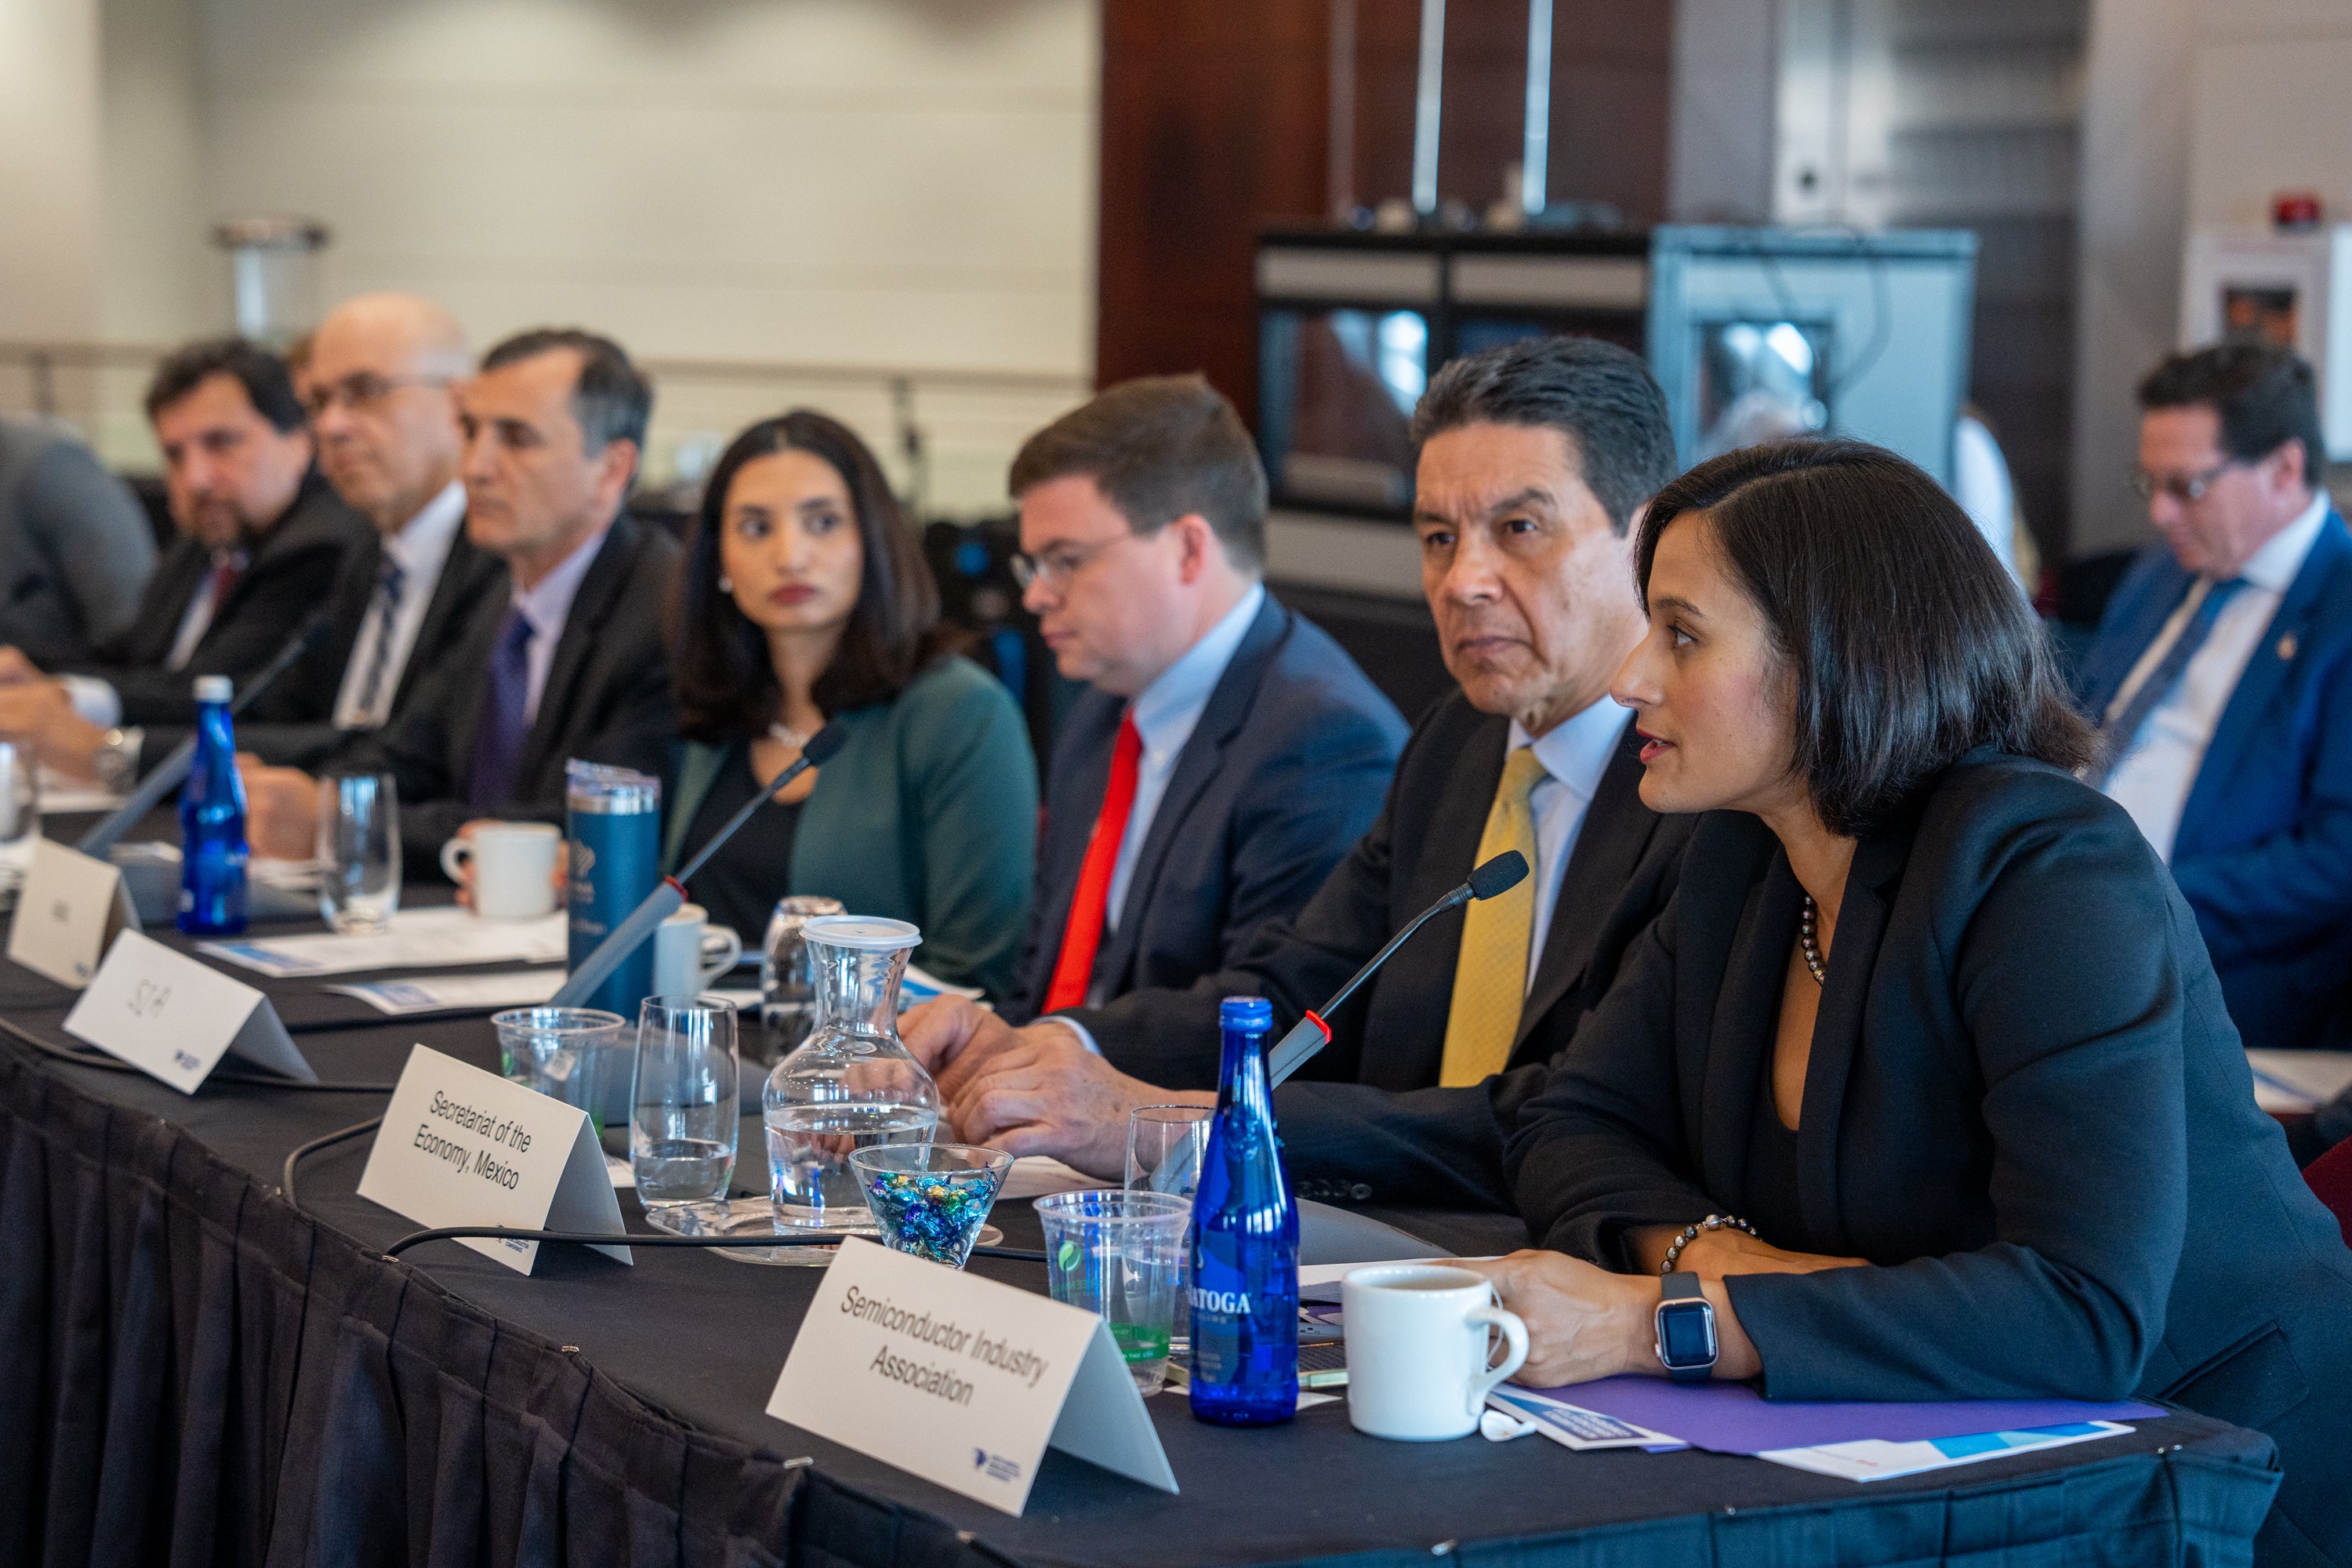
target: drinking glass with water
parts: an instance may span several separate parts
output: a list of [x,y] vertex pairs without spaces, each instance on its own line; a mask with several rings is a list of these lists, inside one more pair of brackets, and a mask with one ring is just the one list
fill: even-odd
[[330,775],[320,780],[316,856],[320,864],[321,918],[339,934],[383,934],[397,909],[402,870],[395,780],[388,773]]
[[639,1199],[647,1207],[724,1199],[737,1157],[739,1058],[736,1007],[722,997],[705,995],[680,1005],[648,996],[642,1005],[638,1026],[630,1137],[633,1173]]
[[29,863],[32,841],[39,836],[40,819],[37,785],[35,748],[29,740],[0,737],[0,891],[13,890],[20,882]]

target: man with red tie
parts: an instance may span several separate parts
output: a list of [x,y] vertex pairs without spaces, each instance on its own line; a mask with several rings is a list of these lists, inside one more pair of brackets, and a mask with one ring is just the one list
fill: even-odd
[[[49,685],[16,650],[0,650],[0,714],[14,732],[38,736],[46,747],[64,730],[102,731],[100,777],[124,784],[139,752],[139,726],[191,722],[194,676],[223,673],[240,682],[271,659],[332,589],[347,552],[363,546],[372,531],[314,469],[314,444],[283,364],[267,350],[239,339],[190,344],[162,362],[146,394],[146,409],[164,459],[166,493],[179,537],[163,554],[131,620],[115,636],[93,647],[89,661]],[[325,715],[302,711],[290,688],[263,699],[253,717],[298,721]],[[118,757],[124,762],[110,777],[103,764]]]
[[1377,814],[1407,729],[1391,705],[1328,635],[1277,602],[1262,584],[1266,483],[1254,447],[1230,405],[1197,376],[1139,379],[1112,388],[1030,438],[1011,468],[1023,549],[1014,569],[1062,675],[1090,685],[1064,721],[1049,769],[1036,908],[1009,1014],[1016,1018],[1103,1002],[1137,987],[1183,986],[1226,965],[1257,927],[1293,915]]

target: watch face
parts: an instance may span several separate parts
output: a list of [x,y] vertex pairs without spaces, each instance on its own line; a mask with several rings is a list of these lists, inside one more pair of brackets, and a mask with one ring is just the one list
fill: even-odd
[[1685,1300],[1661,1304],[1656,1315],[1661,1358],[1666,1367],[1675,1370],[1712,1365],[1718,1352],[1711,1306],[1703,1300]]

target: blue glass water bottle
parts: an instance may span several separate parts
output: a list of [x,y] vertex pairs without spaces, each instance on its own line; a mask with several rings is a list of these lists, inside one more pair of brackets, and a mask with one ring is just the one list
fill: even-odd
[[184,869],[177,928],[184,933],[208,936],[240,933],[247,928],[247,801],[237,765],[230,708],[232,683],[227,676],[200,676],[194,683],[197,706],[195,753],[179,804]]
[[1297,1403],[1297,1211],[1280,1158],[1270,1100],[1265,1046],[1273,1021],[1270,1004],[1261,997],[1228,997],[1220,1011],[1223,1054],[1218,1107],[1209,1132],[1196,1194],[1191,1263],[1191,1407],[1196,1418],[1225,1425],[1266,1425],[1292,1419]]

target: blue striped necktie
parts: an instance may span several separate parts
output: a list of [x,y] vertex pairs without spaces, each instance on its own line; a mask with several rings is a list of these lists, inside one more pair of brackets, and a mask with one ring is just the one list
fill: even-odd
[[2177,639],[2126,703],[2100,730],[2097,756],[2082,776],[2093,787],[2104,790],[2116,768],[2130,752],[2134,741],[2152,710],[2174,690],[2193,658],[2209,638],[2222,607],[2237,590],[2248,585],[2242,577],[2216,582],[2200,578],[2205,589]]
[[534,630],[519,607],[509,607],[499,626],[482,687],[468,799],[475,810],[493,810],[512,798],[522,748],[528,731],[529,647]]

